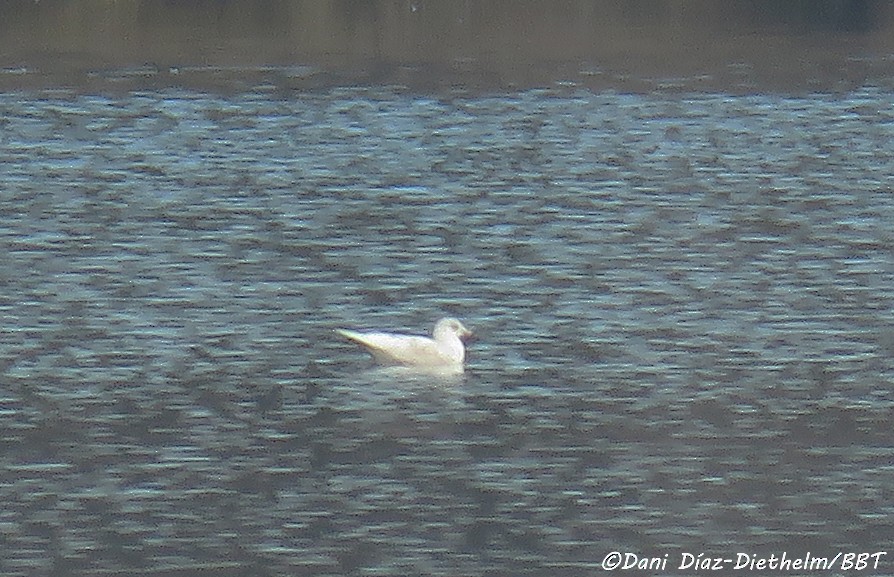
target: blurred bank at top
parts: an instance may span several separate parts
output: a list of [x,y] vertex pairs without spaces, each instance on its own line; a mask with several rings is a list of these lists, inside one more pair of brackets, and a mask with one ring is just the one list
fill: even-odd
[[279,0],[263,1],[181,0],[173,3],[150,0],[8,0],[0,3],[0,89],[55,88],[107,90],[168,86],[236,90],[267,84],[285,90],[304,90],[343,85],[404,85],[413,89],[505,90],[567,83],[598,90],[841,91],[865,84],[890,83],[894,66],[894,2],[865,0],[561,0],[519,2],[418,0]]

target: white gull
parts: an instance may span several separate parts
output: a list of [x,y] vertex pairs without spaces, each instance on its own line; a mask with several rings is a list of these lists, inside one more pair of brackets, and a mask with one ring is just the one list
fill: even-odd
[[433,338],[380,332],[359,332],[350,330],[336,329],[339,334],[364,346],[380,364],[402,366],[425,370],[456,372],[462,372],[465,355],[463,339],[473,335],[458,319],[448,317],[437,321],[433,331]]

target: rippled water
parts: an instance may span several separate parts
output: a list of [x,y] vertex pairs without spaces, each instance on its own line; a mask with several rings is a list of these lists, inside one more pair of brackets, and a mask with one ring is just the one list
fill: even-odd
[[[0,570],[5,575],[177,574],[592,575],[610,550],[676,558],[684,551],[717,555],[884,550],[893,541],[894,205],[891,194],[894,96],[872,87],[844,95],[596,94],[567,87],[511,94],[419,96],[394,88],[335,89],[286,98],[263,89],[231,96],[176,91],[90,96],[63,91],[0,94],[0,249],[0,312]],[[426,330],[444,312],[458,316],[477,333],[466,374],[460,381],[441,382],[377,372],[365,356],[332,332],[338,327]]]

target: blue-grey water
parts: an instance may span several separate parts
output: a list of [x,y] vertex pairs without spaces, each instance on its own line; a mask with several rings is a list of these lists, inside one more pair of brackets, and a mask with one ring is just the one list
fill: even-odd
[[[107,575],[598,575],[609,551],[670,558],[665,574],[691,574],[677,568],[684,552],[717,556],[887,551],[894,539],[894,195],[894,94],[872,86],[840,94],[596,93],[564,85],[548,89],[481,95],[461,92],[425,96],[395,88],[336,88],[288,96],[262,87],[231,95],[172,90],[93,96],[63,90],[0,94],[0,573],[6,576]],[[378,372],[367,357],[332,331],[340,326],[425,332],[444,313],[458,316],[477,333],[463,378],[449,381]],[[891,574],[893,550],[870,575]]]

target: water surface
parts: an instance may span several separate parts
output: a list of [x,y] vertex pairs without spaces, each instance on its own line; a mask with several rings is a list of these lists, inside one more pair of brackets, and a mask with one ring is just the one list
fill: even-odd
[[[884,550],[892,541],[892,378],[894,374],[894,204],[891,193],[894,100],[889,90],[868,86],[841,94],[617,93],[566,85],[477,96],[461,90],[426,95],[396,87],[332,88],[286,95],[269,86],[227,94],[170,89],[97,96],[63,89],[0,94],[0,248],[3,252],[0,347],[0,568],[4,575],[194,574],[525,575],[595,575],[609,550],[679,559],[682,551],[720,555]],[[456,315],[478,334],[463,379],[443,382],[377,372],[362,353],[333,334],[336,327],[404,329],[423,333],[444,313]]]

